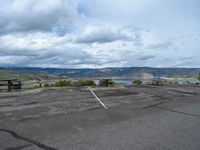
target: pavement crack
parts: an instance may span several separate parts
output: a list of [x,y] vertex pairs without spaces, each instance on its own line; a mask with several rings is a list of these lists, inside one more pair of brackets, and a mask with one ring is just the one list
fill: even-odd
[[171,109],[170,108],[162,107],[158,106],[172,101],[174,101],[170,99],[170,100],[165,101],[150,105],[144,107],[134,108],[132,109],[134,110],[138,110],[142,109],[140,110],[144,109],[153,108],[157,108],[162,110],[169,111],[174,113],[178,113],[184,115],[196,117],[200,118],[200,115],[198,114],[188,113],[184,112]]
[[165,101],[164,101],[154,104],[142,107],[133,108],[133,110],[145,109],[152,108],[163,104],[173,101],[171,100],[167,100]]
[[31,144],[25,144],[27,145],[23,145],[15,147],[11,147],[4,149],[7,150],[20,150],[24,149],[28,147],[31,147],[33,145]]
[[18,135],[17,133],[11,130],[1,129],[0,128],[0,132],[6,132],[13,136],[14,138],[22,140],[30,143],[37,146],[37,147],[41,148],[45,150],[59,150],[52,147],[47,146],[37,141],[30,139],[29,138]]
[[157,106],[154,106],[154,107],[159,109],[164,110],[171,112],[180,114],[190,116],[196,117],[200,118],[200,115],[198,114],[188,113],[180,111],[174,110],[169,108]]

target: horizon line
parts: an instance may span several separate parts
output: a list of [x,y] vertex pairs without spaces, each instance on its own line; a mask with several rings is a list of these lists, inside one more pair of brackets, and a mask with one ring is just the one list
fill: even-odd
[[87,67],[81,68],[82,67],[78,68],[74,67],[75,68],[68,67],[70,68],[58,67],[38,67],[22,66],[7,66],[9,67],[4,66],[0,66],[0,69],[7,69],[11,68],[9,69],[16,68],[33,68],[38,69],[36,68],[41,69],[105,69],[120,68],[148,68],[163,69],[200,69],[200,67],[159,67],[143,66],[130,66],[124,67],[126,66],[122,67],[101,67],[97,68],[93,67],[89,68],[91,67],[85,68]]

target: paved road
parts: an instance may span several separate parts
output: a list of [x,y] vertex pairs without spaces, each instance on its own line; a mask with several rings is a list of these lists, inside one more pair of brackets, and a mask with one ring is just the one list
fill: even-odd
[[200,150],[200,87],[172,86],[153,87],[149,86],[138,86],[108,90],[100,89],[93,91],[109,109],[105,110],[96,100],[87,88],[75,88],[49,89],[38,93],[17,95],[0,95],[0,150],[78,150]]

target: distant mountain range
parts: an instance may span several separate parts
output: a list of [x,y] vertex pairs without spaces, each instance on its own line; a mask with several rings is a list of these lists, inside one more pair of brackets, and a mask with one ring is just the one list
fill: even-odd
[[190,77],[194,76],[197,72],[200,72],[200,68],[161,68],[141,67],[126,67],[112,68],[92,69],[70,69],[50,68],[32,68],[24,67],[26,68],[20,67],[13,67],[11,68],[0,68],[1,69],[8,70],[12,70],[21,72],[36,73],[45,73],[62,76],[67,76],[73,78],[99,78],[110,77],[123,78],[142,77]]

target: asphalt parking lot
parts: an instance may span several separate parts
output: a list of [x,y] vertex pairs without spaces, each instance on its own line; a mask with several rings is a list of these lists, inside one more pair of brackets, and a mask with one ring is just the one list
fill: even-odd
[[128,86],[114,89],[100,88],[92,90],[109,109],[104,109],[92,94],[87,87],[71,87],[65,88],[45,89],[37,92],[16,94],[0,94],[0,150],[75,150],[200,150],[200,132],[199,128],[200,124],[200,87],[190,86]]

